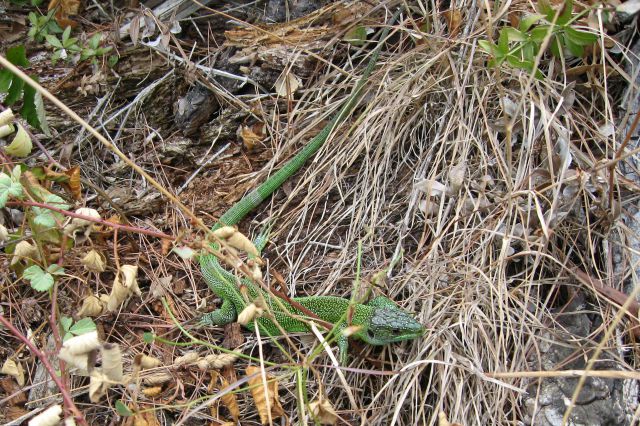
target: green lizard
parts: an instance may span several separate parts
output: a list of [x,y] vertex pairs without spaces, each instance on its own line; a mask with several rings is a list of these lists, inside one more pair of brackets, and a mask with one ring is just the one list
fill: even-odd
[[[336,325],[341,329],[346,327],[345,321],[358,328],[352,336],[372,345],[382,345],[417,338],[423,334],[425,328],[408,313],[399,308],[388,298],[380,296],[365,304],[355,303],[345,298],[329,296],[310,296],[291,299],[327,322]],[[309,332],[309,326],[302,318],[309,317],[283,299],[276,304],[273,297],[246,278],[241,281],[248,293],[245,297],[238,287],[236,277],[222,268],[214,255],[202,255],[200,259],[201,269],[206,282],[215,294],[223,300],[219,309],[204,316],[202,322],[209,325],[223,325],[233,322],[250,301],[263,298],[269,306],[269,310],[273,315],[272,319],[262,317],[257,320],[261,331],[271,336],[281,335],[281,329],[287,332]],[[313,156],[328,138],[332,131],[345,120],[355,107],[363,87],[375,66],[384,40],[390,31],[388,26],[382,33],[378,46],[374,50],[361,78],[356,85],[352,93],[338,112],[331,120],[305,147],[270,178],[231,207],[211,230],[215,230],[225,225],[235,225],[277,189],[292,175],[301,168],[306,161]],[[346,363],[347,339],[342,333],[338,333],[338,343],[342,362]],[[260,250],[267,240],[256,243]],[[251,322],[247,327],[253,331],[255,326]],[[277,321],[280,327],[276,326],[272,321]],[[214,249],[218,249],[217,245],[212,245]]]

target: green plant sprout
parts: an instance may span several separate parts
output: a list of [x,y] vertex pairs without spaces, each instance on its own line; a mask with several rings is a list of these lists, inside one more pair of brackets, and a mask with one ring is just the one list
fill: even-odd
[[28,18],[31,24],[31,27],[28,32],[28,38],[33,41],[39,42],[43,42],[46,36],[52,34],[61,34],[63,31],[57,23],[54,18],[55,9],[53,9],[46,14],[38,16],[35,12],[29,12]]
[[543,13],[526,16],[521,20],[518,28],[506,27],[500,30],[497,44],[487,40],[478,41],[479,46],[492,57],[488,62],[489,67],[497,67],[506,62],[511,67],[524,70],[534,74],[538,78],[544,77],[541,71],[535,67],[535,58],[539,54],[545,39],[549,38],[549,48],[553,56],[562,57],[565,51],[577,57],[584,56],[584,47],[592,45],[598,40],[598,35],[573,28],[572,24],[585,12],[578,14],[573,14],[573,0],[566,1],[561,12],[556,19],[556,12],[547,0],[540,0],[538,4],[538,10]]

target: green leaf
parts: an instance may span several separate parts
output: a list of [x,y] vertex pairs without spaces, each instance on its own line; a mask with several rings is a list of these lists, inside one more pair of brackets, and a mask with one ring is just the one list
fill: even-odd
[[31,287],[37,291],[47,291],[52,288],[54,283],[54,279],[52,275],[44,271],[37,265],[33,265],[23,271],[23,277],[29,281],[31,285]]
[[479,47],[487,53],[493,55],[495,55],[496,48],[497,48],[495,44],[487,40],[478,40],[478,43]]
[[508,54],[509,48],[508,43],[509,41],[507,32],[503,31],[500,31],[500,33],[497,45],[497,50],[504,55]]
[[62,40],[63,46],[67,42],[70,36],[71,31],[71,27],[69,26],[67,26],[64,31],[62,35]]
[[551,5],[547,0],[538,0],[537,5],[537,7],[538,11],[545,15],[548,21],[551,22],[553,19],[555,15],[555,11]]
[[23,188],[21,184],[10,176],[4,173],[0,173],[0,208],[4,208],[9,197],[10,196],[18,198],[22,196],[23,192]]
[[58,60],[60,59],[63,51],[63,49],[59,49],[61,50],[57,50],[52,54],[51,59],[53,65],[55,65]]
[[133,415],[133,413],[122,400],[117,400],[115,404],[116,412],[121,416],[125,417],[129,417]]
[[96,326],[91,318],[86,317],[81,319],[72,326],[69,330],[72,334],[76,335],[80,335],[88,333],[96,330]]
[[562,11],[560,15],[557,20],[556,24],[559,26],[564,26],[570,22],[573,16],[573,0],[566,0]]
[[7,69],[4,69],[0,70],[0,93],[6,93],[10,87],[12,82],[13,74]]
[[527,36],[523,33],[516,29],[512,27],[506,27],[501,30],[501,38],[503,32],[506,33],[507,40],[510,42],[523,42],[527,40]]
[[102,35],[102,33],[96,33],[88,40],[88,44],[90,48],[95,49],[96,49],[100,46],[99,45]]
[[38,16],[33,12],[29,12],[28,17],[29,20],[33,27],[38,25]]
[[21,110],[21,114],[27,121],[30,125],[36,128],[40,128],[38,116],[36,110],[35,102],[35,98],[36,90],[29,85],[25,85],[23,92],[23,105]]
[[26,50],[24,45],[20,45],[7,49],[6,58],[13,64],[17,66],[25,67],[29,67],[29,62],[26,56]]
[[146,332],[144,333],[143,334],[143,341],[148,344],[149,344],[153,343],[155,339],[155,335],[151,332]]
[[46,116],[46,111],[44,106],[43,99],[41,93],[37,92],[34,95],[34,102],[36,113],[38,120],[39,127],[44,134],[50,138],[51,134]]
[[367,32],[366,28],[362,26],[357,26],[350,29],[344,36],[344,40],[355,46],[362,46],[366,42]]
[[573,43],[582,46],[589,46],[593,44],[598,41],[598,36],[595,34],[589,32],[577,30],[569,26],[564,29],[565,36]]
[[6,97],[4,103],[9,106],[12,105],[19,100],[22,95],[24,85],[24,81],[15,75],[12,79],[11,87],[9,89]]
[[552,30],[550,33],[549,29],[552,27],[549,25],[542,25],[544,26],[539,26],[531,30],[529,34],[530,34],[530,39],[535,42],[540,44],[544,41],[547,36],[548,32],[551,36],[553,34]]
[[46,41],[52,46],[55,48],[61,49],[64,47],[63,46],[59,39],[54,35],[47,34],[45,37]]
[[42,227],[51,229],[56,227],[56,221],[53,212],[44,208],[40,208],[34,207],[34,211],[36,208],[41,211],[36,215],[34,219],[34,223]]
[[52,264],[48,266],[46,271],[51,274],[54,275],[60,276],[64,275],[64,268],[61,266],[57,264]]
[[560,43],[559,37],[562,37],[562,35],[554,35],[549,44],[552,55],[559,58],[562,57],[562,47]]
[[73,319],[69,317],[64,316],[60,318],[60,323],[62,328],[64,332],[68,332],[71,327],[71,326],[73,323]]
[[521,19],[519,26],[519,30],[523,32],[526,32],[535,24],[541,19],[545,16],[541,14],[530,14],[532,15],[528,15]]
[[107,61],[108,66],[111,68],[113,68],[117,63],[119,59],[120,58],[116,55],[110,55]]
[[584,48],[580,45],[576,43],[574,43],[572,39],[565,33],[563,38],[564,44],[564,46],[568,49],[570,53],[576,57],[581,58],[584,54]]

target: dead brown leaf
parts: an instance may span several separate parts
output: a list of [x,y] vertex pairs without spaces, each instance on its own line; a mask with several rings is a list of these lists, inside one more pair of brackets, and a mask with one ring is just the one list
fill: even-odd
[[56,9],[55,16],[56,21],[60,27],[64,29],[68,26],[75,28],[77,25],[77,23],[69,17],[78,15],[80,7],[80,0],[51,0],[48,6],[48,10]]
[[462,19],[462,15],[460,11],[456,9],[450,9],[444,12],[443,11],[443,16],[447,24],[449,30],[449,34],[451,37],[455,37],[459,31]]
[[251,393],[257,408],[262,424],[266,424],[284,415],[284,411],[279,401],[278,390],[278,381],[272,376],[266,374],[267,387],[263,387],[263,378],[260,367],[250,366],[245,369],[247,376],[254,376],[248,380],[251,389]]

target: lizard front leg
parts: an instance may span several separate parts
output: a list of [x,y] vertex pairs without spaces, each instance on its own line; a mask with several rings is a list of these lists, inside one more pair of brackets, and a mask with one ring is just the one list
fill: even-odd
[[200,320],[201,324],[211,326],[215,325],[218,326],[222,326],[230,323],[236,320],[237,316],[236,308],[230,300],[224,299],[222,304],[220,308],[214,311],[204,315],[202,317]]

